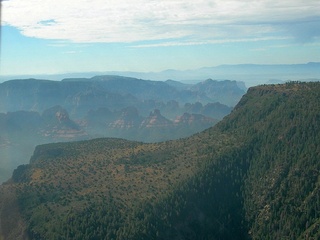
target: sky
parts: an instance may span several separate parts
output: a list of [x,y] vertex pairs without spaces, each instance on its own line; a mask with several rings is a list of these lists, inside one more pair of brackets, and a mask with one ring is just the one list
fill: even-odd
[[98,71],[124,71],[155,72],[169,69],[184,70],[228,64],[254,63],[259,64],[289,64],[313,62],[320,62],[320,0],[192,0],[51,0],[2,0],[1,51],[0,75],[51,74]]

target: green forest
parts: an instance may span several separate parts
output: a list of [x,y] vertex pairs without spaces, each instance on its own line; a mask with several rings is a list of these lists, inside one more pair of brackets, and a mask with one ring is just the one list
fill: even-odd
[[320,239],[320,83],[290,82],[282,85],[263,85],[250,88],[230,114],[213,127],[189,137],[176,140],[156,143],[145,143],[113,138],[103,138],[76,142],[48,144],[37,146],[29,164],[19,166],[14,172],[11,179],[0,186],[0,239],[140,239]]

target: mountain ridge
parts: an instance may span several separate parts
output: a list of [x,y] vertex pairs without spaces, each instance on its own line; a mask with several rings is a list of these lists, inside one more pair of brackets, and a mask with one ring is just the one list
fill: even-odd
[[[181,104],[190,103],[197,101],[204,103],[214,102],[218,101],[223,104],[233,107],[245,92],[245,90],[239,87],[236,81],[211,81],[210,84],[212,91],[204,94],[204,92],[198,93],[192,86],[184,84],[184,88],[178,88],[165,82],[147,80],[117,76],[97,76],[84,81],[83,79],[68,81],[57,81],[30,79],[22,80],[11,80],[0,84],[0,111],[3,112],[25,110],[36,110],[40,112],[48,108],[59,104],[70,112],[79,112],[78,115],[83,111],[89,111],[84,107],[90,103],[102,107],[108,107],[112,109],[132,105],[138,107],[148,100],[167,102],[173,100],[180,102]],[[212,100],[211,94],[216,94],[219,96],[220,92],[214,92],[214,85],[226,84],[226,88],[234,91],[235,95],[230,95],[229,99],[215,96]],[[80,111],[76,108],[80,104],[79,108],[85,108]],[[80,101],[86,99],[85,104]],[[105,103],[108,99],[109,104]]]
[[[169,79],[186,82],[196,83],[204,79],[213,78],[221,80],[222,79],[231,79],[239,81],[244,81],[246,85],[250,87],[253,86],[266,83],[268,80],[281,77],[281,81],[294,80],[299,80],[309,78],[316,78],[319,82],[320,76],[319,69],[320,62],[308,62],[310,63],[292,64],[237,64],[221,65],[210,67],[204,67],[195,69],[183,70],[178,70],[170,69],[157,72],[108,71],[80,73],[59,74],[49,75],[38,75],[37,78],[48,78],[54,80],[60,80],[66,78],[78,78],[85,77],[90,78],[96,75],[119,75],[143,79],[150,79],[158,81],[165,81]],[[3,80],[7,80],[15,78],[29,78],[31,77],[22,75],[18,77],[10,76],[2,77]],[[260,68],[262,72],[252,68],[248,74],[248,67]],[[277,72],[275,73],[270,72],[270,68],[277,68]],[[243,67],[247,68],[246,72],[240,71],[236,71]]]

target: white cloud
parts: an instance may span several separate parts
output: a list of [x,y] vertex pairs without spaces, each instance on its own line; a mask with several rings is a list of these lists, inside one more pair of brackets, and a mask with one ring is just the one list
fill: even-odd
[[81,51],[66,51],[61,53],[65,54],[75,54],[83,52]]
[[[132,42],[171,39],[188,39],[190,43],[198,44],[202,42],[219,41],[223,40],[228,41],[236,38],[243,39],[255,39],[278,36],[286,37],[291,35],[297,38],[303,38],[307,41],[320,35],[319,30],[313,29],[320,25],[320,0],[284,0],[280,1],[272,0],[197,0],[193,1],[187,0],[67,0],[30,0],[26,1],[16,0],[3,1],[3,24],[18,28],[24,36],[56,40],[64,40],[81,43],[100,42]],[[304,26],[309,27],[307,32]],[[299,37],[299,33],[305,35]]]
[[223,39],[218,39],[202,41],[167,41],[159,43],[149,44],[145,44],[135,45],[131,47],[134,48],[141,48],[160,47],[181,46],[199,45],[208,44],[213,44],[230,43],[249,42],[265,41],[276,40],[282,40],[289,39],[286,37],[264,37],[262,38],[251,38]]

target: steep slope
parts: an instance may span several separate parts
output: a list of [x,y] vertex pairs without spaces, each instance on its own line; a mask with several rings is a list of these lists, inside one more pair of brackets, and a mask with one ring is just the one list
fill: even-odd
[[28,236],[31,239],[164,239],[316,239],[320,238],[320,201],[319,159],[320,155],[320,83],[289,83],[282,85],[260,86],[250,89],[230,115],[214,127],[188,138],[154,144],[146,144],[118,139],[97,139],[88,141],[42,145],[37,147],[29,165],[23,165],[16,169],[11,180],[0,187],[0,234],[5,239],[22,239]]
[[[250,225],[250,233],[254,239],[262,239],[266,236],[275,239],[286,237],[290,239],[318,239],[320,235],[320,204],[319,200],[320,194],[320,163],[319,159],[320,153],[320,101],[320,83],[301,84],[289,83],[284,85],[276,85],[268,88],[262,87],[251,90],[242,100],[235,111],[247,112],[247,114],[237,114],[230,116],[230,121],[223,127],[228,128],[232,126],[237,131],[251,139],[250,151],[252,155],[244,186],[245,199],[244,203],[247,219]],[[260,101],[253,104],[251,98],[259,97]],[[250,124],[251,128],[244,129],[244,123]],[[249,111],[251,118],[247,117]]]

